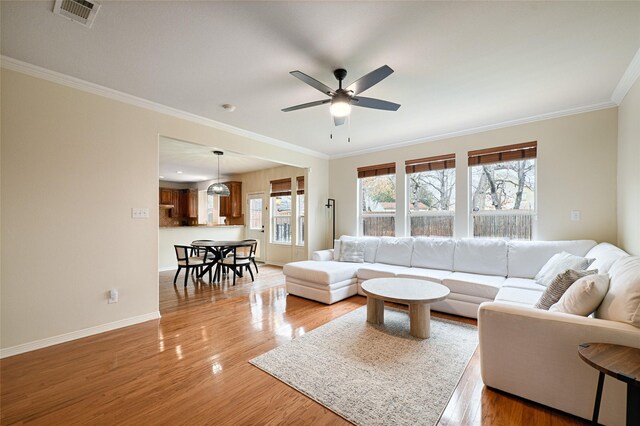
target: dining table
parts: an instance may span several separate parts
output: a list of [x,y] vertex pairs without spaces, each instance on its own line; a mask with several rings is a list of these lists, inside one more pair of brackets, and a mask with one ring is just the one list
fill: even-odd
[[220,262],[233,248],[247,244],[247,241],[237,240],[233,241],[217,240],[196,240],[191,243],[193,247],[205,249],[207,252],[213,256],[213,261],[204,268],[200,274],[198,274],[198,278],[202,278],[205,274],[210,273],[211,269],[216,266],[215,272],[211,281],[216,282],[220,281],[221,277]]

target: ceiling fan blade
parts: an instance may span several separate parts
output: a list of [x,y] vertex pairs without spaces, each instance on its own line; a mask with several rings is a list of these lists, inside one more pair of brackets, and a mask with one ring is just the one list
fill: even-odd
[[328,100],[323,100],[315,101],[290,107],[282,109],[281,111],[283,112],[287,112],[306,108],[326,104],[331,102],[331,99],[326,99]]
[[335,126],[339,126],[344,124],[346,119],[346,117],[337,117],[335,116],[333,117]]
[[356,81],[350,85],[345,89],[348,91],[352,91],[354,95],[356,95],[368,89],[381,81],[387,77],[395,71],[389,67],[390,66],[385,65],[367,74]]
[[352,98],[352,105],[362,107],[382,110],[395,111],[399,109],[401,105],[396,103],[391,102],[378,99],[363,97]]
[[335,95],[335,91],[329,87],[315,79],[299,71],[291,71],[290,74],[304,82],[309,85],[324,93],[325,94],[330,96]]

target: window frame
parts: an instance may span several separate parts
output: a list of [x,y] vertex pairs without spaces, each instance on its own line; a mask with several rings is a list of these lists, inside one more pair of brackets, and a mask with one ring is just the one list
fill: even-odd
[[[357,168],[357,215],[357,229],[358,236],[364,236],[364,218],[368,216],[371,217],[393,217],[393,232],[392,236],[396,236],[396,232],[398,208],[397,200],[398,190],[398,176],[396,172],[396,162],[377,165],[361,167]],[[366,178],[388,176],[393,174],[394,189],[395,209],[393,213],[377,212],[366,214],[361,210],[362,200],[362,179]]]
[[[270,212],[269,217],[269,243],[272,244],[287,246],[292,246],[293,242],[292,233],[294,224],[292,223],[293,215],[293,200],[291,188],[291,178],[285,178],[281,179],[273,180],[270,182],[269,203]],[[289,217],[289,237],[288,241],[279,241],[275,240],[276,220],[281,217]],[[289,215],[274,215],[277,210],[275,207],[276,199],[282,197],[289,197]]]

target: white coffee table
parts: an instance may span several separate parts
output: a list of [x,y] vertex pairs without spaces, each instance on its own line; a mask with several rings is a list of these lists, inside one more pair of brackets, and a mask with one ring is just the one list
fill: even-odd
[[410,333],[414,337],[426,339],[430,337],[430,303],[446,299],[450,292],[448,288],[439,284],[423,280],[400,278],[379,278],[364,281],[360,287],[367,296],[367,322],[374,324],[384,324],[384,301],[392,302],[409,305]]

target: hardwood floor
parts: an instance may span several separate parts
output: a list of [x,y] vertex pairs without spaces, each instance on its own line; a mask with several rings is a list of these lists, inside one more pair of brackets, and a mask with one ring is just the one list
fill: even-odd
[[[191,281],[186,289],[180,284],[174,287],[172,271],[160,273],[160,301],[161,319],[0,360],[0,418],[2,424],[200,424],[245,425],[285,424],[341,425],[349,423],[317,403],[249,364],[250,359],[365,304],[365,297],[354,297],[329,306],[285,294],[281,268],[262,266],[253,284],[248,277],[240,279],[235,287],[226,282],[214,285]],[[441,419],[441,425],[560,425],[587,424],[579,419],[484,387],[480,378],[479,354],[476,350]],[[473,320],[433,313],[439,316],[475,324]]]

